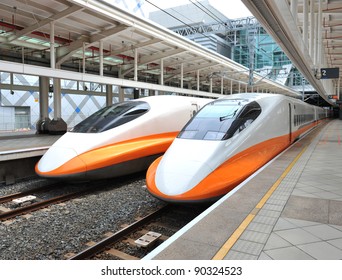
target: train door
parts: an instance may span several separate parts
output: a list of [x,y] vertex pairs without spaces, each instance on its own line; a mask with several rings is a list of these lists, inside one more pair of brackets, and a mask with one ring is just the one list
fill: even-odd
[[292,143],[292,112],[291,103],[287,104],[289,105],[289,143]]

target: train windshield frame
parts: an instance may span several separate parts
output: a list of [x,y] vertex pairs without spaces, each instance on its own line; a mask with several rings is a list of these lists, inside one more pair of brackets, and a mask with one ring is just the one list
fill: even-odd
[[78,124],[70,130],[70,132],[85,133],[99,133],[119,126],[129,122],[145,114],[151,109],[149,104],[144,101],[123,101],[103,108],[93,114]]
[[261,106],[255,101],[249,102],[249,100],[243,99],[219,99],[206,105],[191,119],[178,135],[177,138],[186,139],[209,140],[214,140],[219,141],[228,139],[239,133],[252,123],[261,113]]

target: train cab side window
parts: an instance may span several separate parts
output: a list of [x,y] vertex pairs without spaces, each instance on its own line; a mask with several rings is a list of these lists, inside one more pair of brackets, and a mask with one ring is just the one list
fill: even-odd
[[247,127],[259,116],[261,112],[261,108],[259,104],[258,103],[254,101],[254,102],[247,104],[241,111],[231,125],[223,139],[228,139],[235,135],[239,133]]
[[148,109],[137,109],[132,111],[131,111],[125,114],[124,116],[130,116],[139,115],[144,113],[148,111]]
[[148,112],[150,107],[149,106],[147,103],[143,102],[142,103],[137,105],[118,116],[110,122],[104,127],[104,130],[108,130],[129,122],[141,116],[147,112]]
[[117,103],[110,106],[104,108],[98,111],[74,127],[70,132],[87,133],[97,133],[105,131],[116,127],[126,123],[137,118],[141,116],[150,110],[150,107],[148,103],[143,101],[124,101],[126,102]]

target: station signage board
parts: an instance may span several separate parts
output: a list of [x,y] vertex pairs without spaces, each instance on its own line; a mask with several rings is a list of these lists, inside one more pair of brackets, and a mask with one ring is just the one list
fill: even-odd
[[321,79],[332,79],[339,78],[339,68],[337,67],[335,68],[321,68]]

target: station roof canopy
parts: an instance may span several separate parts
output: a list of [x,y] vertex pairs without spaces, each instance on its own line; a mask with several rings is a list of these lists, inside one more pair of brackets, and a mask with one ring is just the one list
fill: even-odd
[[[209,50],[151,21],[137,17],[104,1],[86,0],[58,0],[54,1],[44,0],[0,0],[0,54],[3,61],[0,65],[0,71],[17,72],[28,74],[36,74],[67,79],[73,79],[110,84],[118,84],[129,87],[153,89],[164,91],[206,96],[219,96],[230,91],[230,85],[232,80],[235,93],[238,86],[243,92],[248,85],[248,91],[273,92],[298,97],[299,93],[287,87],[263,77],[256,73],[250,74],[248,69],[217,53]],[[200,86],[196,83],[200,76]]]
[[[342,0],[336,0],[267,0],[263,1],[249,0],[241,0],[266,29],[268,33],[272,36],[291,60],[319,94],[322,97],[329,102],[328,95],[339,95],[342,87]],[[339,70],[339,76],[324,77],[324,71],[322,69]]]

